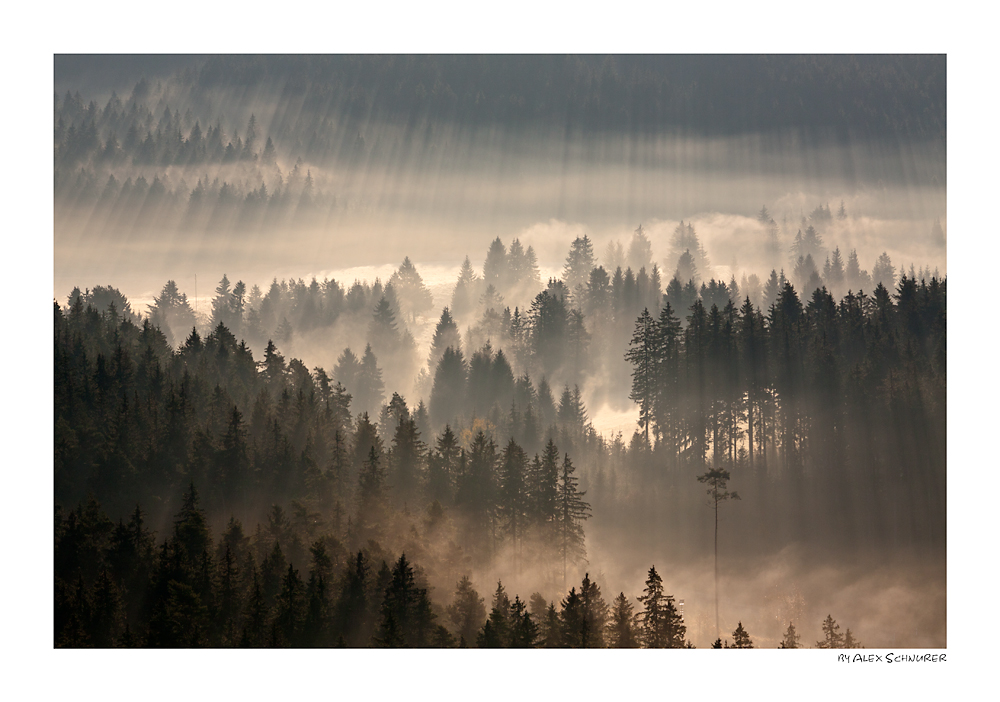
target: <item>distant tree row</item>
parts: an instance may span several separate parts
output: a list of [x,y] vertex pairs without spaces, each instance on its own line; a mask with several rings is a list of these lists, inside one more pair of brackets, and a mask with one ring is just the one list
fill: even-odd
[[158,121],[142,99],[147,86],[139,83],[126,104],[115,92],[102,109],[92,100],[85,107],[79,92],[71,94],[68,90],[62,100],[55,96],[54,131],[55,161],[57,166],[73,167],[88,162],[110,166],[126,164],[163,166],[245,162],[256,162],[264,166],[274,166],[276,159],[275,147],[270,137],[261,143],[257,118],[252,114],[242,138],[239,134],[226,135],[220,122],[204,127],[188,113],[183,117],[166,105]]
[[131,231],[139,222],[145,227],[192,229],[237,229],[242,232],[275,231],[283,226],[319,225],[338,204],[335,194],[317,186],[311,172],[296,163],[285,178],[277,168],[266,174],[254,167],[216,176],[200,175],[193,186],[182,177],[165,173],[145,174],[140,171],[117,175],[88,168],[55,170],[56,217],[76,217],[80,207],[86,207],[89,214],[85,224],[96,231],[118,230]]

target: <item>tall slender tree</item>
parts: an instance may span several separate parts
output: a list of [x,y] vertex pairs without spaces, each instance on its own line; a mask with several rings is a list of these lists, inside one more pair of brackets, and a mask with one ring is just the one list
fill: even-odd
[[715,468],[698,477],[698,481],[709,486],[706,491],[709,496],[709,506],[713,507],[715,524],[714,533],[714,571],[715,593],[716,629],[717,633],[719,629],[718,600],[718,509],[721,502],[728,500],[740,500],[739,494],[734,491],[729,493],[727,486],[730,476],[729,472],[720,468]]

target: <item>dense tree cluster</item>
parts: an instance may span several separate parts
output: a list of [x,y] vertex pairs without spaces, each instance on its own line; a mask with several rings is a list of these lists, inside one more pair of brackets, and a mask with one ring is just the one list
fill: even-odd
[[[894,296],[879,283],[873,297],[850,292],[837,304],[825,288],[815,289],[805,306],[787,281],[765,316],[747,298],[739,309],[731,302],[722,308],[695,300],[683,326],[668,301],[655,319],[647,309],[638,318],[628,357],[633,366],[632,395],[639,404],[644,429],[652,435],[657,463],[668,467],[706,463],[745,470],[763,480],[776,474],[796,483],[807,479],[826,496],[825,507],[836,512],[860,484],[871,485],[876,495],[886,495],[905,485],[934,504],[910,502],[906,508],[941,527],[944,510],[934,496],[943,498],[946,376],[945,317],[946,284],[936,279],[919,283],[903,274]],[[906,465],[905,474],[894,466]]]
[[[502,583],[498,583],[489,610],[467,575],[461,576],[447,605],[431,600],[425,572],[404,554],[394,557],[372,542],[355,552],[347,551],[340,540],[287,517],[278,506],[249,534],[238,519],[231,518],[217,541],[213,535],[196,489],[189,484],[168,533],[161,540],[147,525],[145,512],[137,507],[116,525],[93,498],[68,513],[56,509],[55,588],[55,644],[62,647],[303,647],[660,648],[690,648],[684,621],[655,567],[650,567],[643,594],[631,600],[620,592],[609,607],[598,585],[586,573],[579,587],[571,587],[562,600],[549,602],[536,591],[526,603],[518,595],[511,601]],[[844,635],[829,615],[822,625],[825,638],[817,648],[861,648],[849,629]],[[733,633],[733,643],[717,641],[715,648],[754,648],[741,622]],[[801,648],[794,625],[790,623],[779,648]],[[307,550],[299,539],[310,537]]]
[[[816,288],[805,305],[791,283],[773,271],[762,291],[766,315],[734,281],[680,285],[676,276],[662,293],[658,269],[607,273],[595,260],[586,236],[572,242],[562,279],[551,279],[523,312],[485,294],[464,319],[479,321],[462,332],[448,307],[442,312],[423,372],[406,321],[426,310],[426,289],[413,263],[406,258],[389,283],[273,281],[265,293],[224,277],[217,286],[208,327],[191,333],[192,305],[170,280],[143,319],[114,287],[75,290],[57,316],[58,361],[70,387],[57,384],[57,392],[87,393],[90,383],[102,387],[92,430],[80,430],[76,406],[57,413],[72,430],[65,460],[84,468],[70,470],[73,499],[82,499],[104,470],[123,496],[140,482],[147,491],[163,485],[166,475],[187,475],[191,461],[208,500],[215,500],[218,488],[202,484],[200,476],[247,473],[261,490],[278,473],[292,486],[312,485],[337,460],[343,487],[326,500],[347,513],[372,444],[351,449],[364,415],[381,444],[374,455],[383,470],[402,469],[403,482],[387,479],[403,502],[416,493],[448,503],[458,492],[458,456],[443,459],[436,442],[450,432],[459,451],[471,451],[478,434],[500,456],[512,440],[529,461],[551,441],[569,453],[593,504],[615,516],[637,489],[640,502],[653,497],[642,485],[658,485],[674,496],[684,471],[708,465],[728,470],[766,520],[782,519],[781,531],[808,528],[806,514],[835,514],[859,499],[876,508],[863,510],[871,523],[852,538],[908,540],[938,535],[944,507],[935,496],[943,479],[946,283],[936,278],[918,283],[904,272],[894,293],[879,284],[873,296],[850,291],[838,302],[825,287]],[[581,387],[586,382],[597,401],[627,386],[640,411],[640,432],[632,437],[598,437],[589,421]],[[329,374],[278,352],[331,328],[349,342]],[[511,252],[497,239],[483,271],[510,286]],[[190,442],[150,468],[163,422]],[[212,467],[226,440],[235,444],[226,461],[246,453],[249,469]],[[455,287],[455,301],[467,283],[483,285],[467,263]],[[116,413],[121,414],[121,451],[110,448]],[[334,457],[341,444],[354,454],[349,471]],[[160,475],[158,479],[137,481],[129,464]],[[197,427],[189,427],[180,406],[193,402]],[[121,374],[112,396],[103,392],[110,372]],[[411,387],[417,404],[409,407],[398,390]],[[496,552],[497,538],[479,544],[481,553]],[[259,363],[249,349],[265,347]],[[282,486],[277,495],[303,496]],[[632,237],[642,250],[642,227]],[[386,459],[400,441],[395,463]],[[696,237],[687,224],[677,233]],[[520,545],[523,523],[513,526]],[[395,286],[407,289],[404,304]]]
[[[93,498],[68,513],[56,509],[55,592],[55,642],[58,647],[451,647],[518,648],[683,647],[685,627],[653,567],[638,612],[622,592],[609,609],[598,586],[586,573],[579,588],[572,587],[557,605],[535,591],[527,603],[517,595],[512,602],[499,582],[489,612],[466,574],[459,579],[449,605],[431,601],[426,574],[403,553],[396,559],[374,542],[353,553],[338,539],[286,515],[277,505],[250,535],[239,520],[231,518],[216,542],[194,485],[189,485],[167,536],[160,541],[139,507],[116,525]],[[309,537],[307,550],[299,537]]]
[[[585,557],[581,522],[589,516],[570,456],[533,423],[512,425],[465,424],[458,434],[447,424],[433,434],[424,403],[412,410],[396,392],[375,417],[367,411],[352,412],[352,395],[320,367],[310,371],[298,358],[287,361],[270,341],[261,360],[221,322],[204,338],[195,329],[175,352],[147,318],[140,325],[117,313],[113,304],[101,313],[77,294],[70,307],[55,309],[56,447],[56,503],[71,506],[93,495],[115,516],[126,515],[136,504],[170,506],[186,484],[198,485],[207,510],[247,521],[268,512],[276,504],[289,505],[297,520],[326,531],[352,548],[373,539],[392,539],[404,532],[412,510],[439,526],[432,540],[452,545],[442,557],[450,567],[468,557],[482,563],[506,553],[519,564],[549,563],[553,581]],[[571,423],[573,411],[581,412],[579,393],[566,393],[563,422],[552,425],[579,435],[579,422]],[[285,546],[287,554],[301,553],[310,539],[303,534]],[[523,449],[516,436],[532,441]]]

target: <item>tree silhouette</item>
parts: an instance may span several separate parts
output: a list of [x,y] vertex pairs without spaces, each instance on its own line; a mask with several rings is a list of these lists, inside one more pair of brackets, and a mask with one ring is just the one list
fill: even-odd
[[734,648],[753,648],[753,643],[749,635],[743,627],[741,622],[738,622],[738,626],[733,632],[733,636]]
[[783,638],[779,645],[779,648],[786,649],[795,649],[800,647],[799,644],[800,638],[796,631],[792,622],[789,622],[789,626],[784,634]]
[[735,492],[730,492],[726,489],[730,476],[729,472],[720,468],[714,468],[699,476],[698,481],[709,486],[706,492],[710,498],[709,505],[713,508],[715,525],[714,548],[714,564],[716,630],[719,631],[718,598],[718,508],[720,503],[726,500],[740,500],[739,495]]
[[822,623],[822,630],[824,634],[824,639],[816,644],[817,648],[832,649],[844,648],[844,636],[839,632],[840,627],[829,613],[827,617]]

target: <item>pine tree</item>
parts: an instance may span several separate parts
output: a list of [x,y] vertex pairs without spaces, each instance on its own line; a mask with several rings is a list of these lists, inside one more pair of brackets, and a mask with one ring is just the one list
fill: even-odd
[[589,578],[588,572],[582,582],[580,592],[580,601],[582,625],[581,632],[581,646],[585,648],[605,648],[605,632],[609,616],[609,610],[601,594],[599,586]]
[[465,391],[468,373],[462,352],[456,348],[448,347],[444,352],[442,357],[435,370],[433,386],[430,399],[430,414],[432,422],[437,426],[455,421],[456,417],[461,416],[465,405]]
[[341,354],[334,369],[334,378],[348,391],[356,393],[358,388],[358,384],[360,369],[360,362],[348,346]]
[[511,604],[502,584],[499,580],[493,599],[491,609],[488,619],[477,636],[477,646],[481,648],[505,648],[510,646],[511,624]]
[[607,636],[608,646],[612,648],[638,648],[640,643],[637,633],[637,615],[633,610],[633,606],[621,591],[612,604],[610,620],[607,625]]
[[523,449],[511,438],[501,456],[499,478],[499,498],[498,509],[503,533],[509,537],[513,553],[515,569],[519,568],[522,542],[527,525],[530,506],[529,505],[527,477],[528,469],[528,459]]
[[447,348],[451,347],[460,352],[461,348],[461,340],[457,325],[450,313],[449,308],[445,306],[436,327],[432,342],[428,365],[432,372],[437,368]]
[[284,358],[278,351],[272,340],[269,340],[266,347],[263,361],[261,363],[261,371],[264,378],[273,393],[279,394],[283,386],[286,367]]
[[192,481],[184,494],[182,506],[174,521],[174,536],[173,541],[183,561],[192,572],[196,572],[199,568],[203,555],[209,554],[211,549],[211,539],[204,511],[200,508],[198,494]]
[[878,258],[872,270],[871,276],[873,285],[881,284],[888,289],[891,290],[895,288],[896,278],[895,269],[887,253],[883,252]]
[[660,357],[660,337],[656,322],[646,308],[637,320],[635,330],[624,358],[634,366],[632,374],[632,387],[629,398],[639,404],[639,422],[643,427],[647,444],[649,440],[649,426],[653,414],[658,374],[657,361]]
[[465,542],[481,561],[494,552],[497,538],[496,502],[497,480],[496,474],[498,461],[495,441],[487,438],[484,432],[479,431],[473,440],[464,469],[459,472],[456,489],[456,507],[466,518],[469,526]]
[[509,648],[534,648],[538,637],[538,628],[523,602],[516,596],[514,601],[510,606],[510,625]]
[[854,637],[849,627],[845,632],[842,647],[842,648],[847,649],[851,649],[864,648]]
[[491,286],[497,291],[506,290],[508,286],[508,270],[506,256],[506,248],[498,236],[490,245],[484,264],[483,275],[483,284],[487,289]]
[[563,582],[565,583],[568,566],[585,559],[586,554],[582,522],[590,517],[590,505],[581,498],[587,493],[578,491],[577,486],[578,480],[574,475],[575,469],[568,454],[564,454],[564,459],[556,496],[556,543],[563,569]]
[[653,262],[652,248],[647,235],[641,224],[640,224],[634,232],[631,238],[626,259],[627,266],[637,271],[642,269],[651,267]]
[[107,648],[115,646],[123,632],[124,624],[124,615],[122,597],[118,587],[110,577],[106,568],[102,568],[99,576],[94,585],[90,609],[90,619],[88,628],[92,645],[99,648]]
[[685,250],[678,259],[678,263],[674,273],[673,280],[677,281],[678,288],[690,282],[697,284],[700,280],[700,276],[696,265],[694,259],[689,250]]
[[370,343],[366,347],[359,369],[358,385],[355,392],[356,407],[359,411],[372,412],[381,404],[384,398],[385,386],[382,377],[382,371],[379,367],[377,359]]
[[403,503],[412,504],[421,490],[425,472],[426,446],[421,439],[414,419],[400,415],[392,442],[392,450],[390,454],[392,473],[392,485],[396,495]]
[[400,301],[400,306],[403,312],[409,315],[412,321],[416,322],[416,316],[430,309],[433,305],[433,298],[409,257],[405,257],[403,262],[390,278],[389,283],[395,290]]
[[372,621],[369,617],[370,605],[368,595],[370,583],[370,568],[363,551],[359,550],[356,555],[347,566],[343,584],[334,607],[334,630],[338,632],[347,646],[358,647],[367,644],[371,634]]
[[753,643],[749,635],[743,627],[741,622],[738,622],[738,627],[734,630],[733,635],[734,648],[754,648]]
[[475,303],[479,298],[482,281],[473,270],[468,256],[466,256],[453,292],[450,308],[451,312],[455,317],[462,318],[474,311]]
[[578,286],[582,288],[587,284],[594,262],[593,246],[587,235],[575,238],[571,245],[564,268],[563,280],[571,293],[575,292]]
[[710,498],[709,504],[713,507],[715,518],[714,558],[715,564],[715,594],[716,626],[717,632],[719,627],[718,620],[718,509],[719,503],[728,500],[740,500],[739,494],[735,492],[730,492],[726,489],[730,476],[729,472],[719,468],[715,468],[698,477],[698,481],[709,486],[706,492]]
[[474,588],[467,575],[463,575],[461,580],[457,583],[453,601],[446,609],[446,613],[454,628],[455,635],[466,641],[474,641],[476,634],[481,628],[487,617],[484,600]]
[[582,608],[579,594],[578,594],[574,585],[566,596],[561,602],[561,609],[559,614],[560,636],[560,646],[570,648],[581,648],[586,634]]
[[673,597],[664,593],[662,581],[654,566],[649,570],[643,595],[636,598],[642,603],[644,608],[638,615],[641,623],[641,639],[645,648],[680,648],[684,646],[684,636],[686,628],[674,604]]
[[550,437],[541,457],[536,455],[530,469],[528,491],[530,499],[532,524],[544,541],[551,538],[557,525],[557,506],[559,478],[559,450]]
[[403,553],[393,566],[390,582],[386,588],[381,608],[381,621],[377,641],[381,647],[428,647],[433,633],[433,615],[427,595],[427,589],[417,586],[411,565]]
[[787,649],[795,649],[800,648],[799,642],[800,638],[796,632],[795,628],[792,622],[789,622],[789,625],[778,648]]
[[824,635],[824,639],[816,644],[817,648],[830,649],[839,649],[844,647],[844,636],[839,632],[840,627],[829,614],[822,624],[822,628]]
[[385,357],[391,356],[400,344],[401,337],[396,321],[393,307],[386,295],[383,295],[376,305],[368,330],[369,347],[375,354]]
[[304,618],[304,611],[305,605],[303,584],[297,570],[289,563],[277,600],[276,622],[279,628],[284,644],[288,646],[296,646],[301,645],[299,639]]
[[435,500],[444,504],[450,504],[454,501],[455,484],[458,468],[458,462],[460,450],[457,438],[450,425],[446,425],[444,430],[438,438],[435,449],[430,452],[427,461],[428,470],[427,475],[427,495],[430,500]]
[[387,489],[385,471],[381,464],[381,460],[375,446],[372,446],[359,474],[358,493],[358,520],[363,526],[372,527],[378,524],[384,516]]

